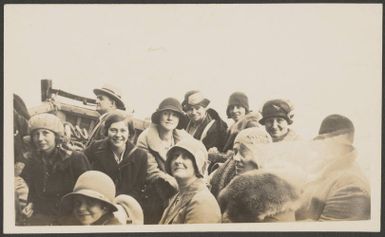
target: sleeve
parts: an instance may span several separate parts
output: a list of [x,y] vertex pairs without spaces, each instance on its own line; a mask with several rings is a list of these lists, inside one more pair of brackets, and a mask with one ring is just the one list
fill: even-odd
[[91,166],[85,154],[81,152],[74,152],[73,155],[73,166],[72,168],[74,172],[73,173],[75,177],[75,180],[83,173],[88,170],[91,170]]
[[160,173],[161,172],[159,168],[156,160],[154,156],[150,153],[148,145],[146,141],[147,136],[145,135],[148,134],[144,131],[145,132],[142,132],[138,138],[137,143],[137,147],[142,149],[146,151],[147,157],[147,174],[146,178],[149,182],[153,182],[159,177]]
[[85,155],[90,166],[91,167],[93,167],[94,163],[93,154],[93,147],[94,143],[91,143],[83,152],[84,156]]
[[30,202],[33,198],[34,194],[33,181],[32,166],[30,162],[27,162],[27,163],[22,172],[20,175],[20,176],[25,182],[29,190],[28,191],[28,195],[27,202]]
[[212,194],[204,192],[196,194],[191,201],[186,209],[185,218],[185,223],[221,223],[221,213],[217,202],[214,197],[208,195]]
[[344,185],[340,185],[336,184],[337,187],[332,189],[330,193],[325,202],[325,205],[320,217],[319,221],[340,220],[363,220],[370,219],[370,196],[361,185],[350,182],[350,184]]

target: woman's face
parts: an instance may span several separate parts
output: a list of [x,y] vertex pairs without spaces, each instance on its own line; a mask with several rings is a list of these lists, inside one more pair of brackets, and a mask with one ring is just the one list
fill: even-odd
[[186,112],[189,119],[196,123],[201,121],[205,118],[206,114],[206,108],[201,105],[197,104],[199,105],[193,105],[189,106]]
[[179,122],[179,114],[171,110],[165,110],[160,113],[160,126],[166,130],[169,131],[174,130],[177,126]]
[[56,138],[55,133],[47,129],[41,128],[42,129],[38,129],[34,130],[33,135],[32,133],[32,138],[34,145],[38,151],[43,151],[41,152],[49,153],[55,148],[56,144]]
[[234,152],[234,156],[233,158],[236,162],[235,169],[236,167],[236,173],[239,174],[246,172],[251,170],[258,169],[258,165],[255,162],[255,155],[250,149],[243,145],[239,143],[235,143],[233,148]]
[[96,199],[95,199],[80,195],[76,195],[74,198],[73,214],[76,219],[83,225],[90,225],[94,223],[102,217],[106,212],[106,210],[102,202]]
[[239,105],[234,105],[232,106],[231,106],[229,110],[230,110],[230,117],[236,122],[237,122],[246,115],[246,109],[243,107]]
[[196,177],[195,172],[194,165],[192,159],[189,157],[191,156],[188,152],[181,149],[178,149],[173,152],[171,159],[171,175],[177,179],[189,179],[193,177]]
[[286,119],[279,117],[270,117],[272,118],[267,118],[265,122],[265,128],[266,130],[270,135],[273,139],[280,139],[280,138],[285,136],[288,132],[288,123],[286,120]]
[[111,125],[108,129],[108,133],[107,135],[112,145],[119,148],[125,146],[129,136],[129,132],[127,124],[123,121],[119,121],[121,122],[116,122],[111,124]]

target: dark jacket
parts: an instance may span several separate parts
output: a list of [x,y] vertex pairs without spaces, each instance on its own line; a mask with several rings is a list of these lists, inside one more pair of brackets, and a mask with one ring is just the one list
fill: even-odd
[[119,194],[127,194],[132,196],[140,202],[142,199],[142,189],[143,189],[146,177],[147,163],[147,155],[145,151],[136,147],[136,146],[129,142],[126,143],[126,149],[122,161],[118,164],[115,159],[108,138],[96,141],[85,150],[85,153],[94,169],[106,173],[115,183],[117,196]]
[[223,150],[225,153],[229,150],[233,149],[234,141],[239,132],[244,129],[254,127],[258,127],[260,126],[259,121],[262,117],[260,113],[256,112],[251,112],[247,114],[246,113],[245,117],[240,120],[228,128],[226,140]]
[[91,168],[86,156],[82,152],[69,151],[58,148],[56,148],[50,156],[43,160],[42,155],[37,153],[29,153],[27,163],[20,176],[25,180],[29,188],[28,202],[32,202],[33,204],[34,215],[52,216],[52,220],[56,218],[60,213],[59,207],[62,196],[72,191],[78,177],[84,172]]
[[213,195],[217,198],[220,191],[224,189],[236,175],[235,165],[236,163],[234,159],[230,158],[221,165],[215,171],[212,175],[210,182],[211,189],[210,190]]
[[[197,128],[193,135],[194,138],[201,141],[205,146],[208,151],[209,148],[216,147],[220,152],[222,151],[226,141],[227,128],[227,124],[220,117],[218,113],[211,108],[207,110],[207,116]],[[190,126],[192,126],[192,122],[190,121],[187,126],[186,131],[189,131]]]

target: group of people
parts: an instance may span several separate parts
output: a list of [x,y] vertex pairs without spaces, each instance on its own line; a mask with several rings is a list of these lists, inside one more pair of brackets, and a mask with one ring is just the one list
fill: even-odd
[[[290,159],[285,160],[278,154],[279,165],[271,165],[274,158],[269,158],[270,151],[299,146],[291,144],[302,139],[289,127],[293,122],[293,107],[288,101],[281,99],[266,101],[260,113],[249,108],[248,98],[243,92],[235,92],[229,96],[226,114],[233,122],[230,127],[213,108],[209,108],[210,100],[197,90],[187,91],[182,102],[174,98],[165,98],[151,116],[151,125],[137,136],[131,114],[125,112],[125,105],[116,89],[108,86],[94,90],[97,100],[97,110],[101,115],[88,140],[84,150],[76,151],[67,146],[68,139],[64,134],[63,122],[53,114],[38,114],[28,118],[29,137],[23,139],[29,145],[27,151],[14,151],[23,158],[15,158],[15,185],[16,225],[97,225],[130,224],[167,224],[293,221],[308,220],[370,220],[370,189],[367,179],[356,162],[356,153],[353,145],[354,133],[353,123],[346,117],[336,114],[328,116],[322,121],[319,132],[307,147],[313,148],[304,155],[312,158],[310,168],[305,168],[306,178],[298,175],[296,168],[303,166]],[[314,151],[319,151],[318,156],[314,160]],[[15,116],[20,116],[20,112],[14,111]]]

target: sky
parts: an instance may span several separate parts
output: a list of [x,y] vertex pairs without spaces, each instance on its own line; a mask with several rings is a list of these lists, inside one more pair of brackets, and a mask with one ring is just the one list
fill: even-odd
[[370,174],[380,163],[381,134],[382,30],[382,6],[378,4],[314,4],[172,5],[121,5],[27,5],[5,5],[4,20],[4,70],[5,102],[9,101],[13,93],[19,94],[30,108],[40,103],[40,79],[52,79],[53,87],[77,94],[94,98],[93,89],[108,84],[119,88],[128,107],[133,108],[137,118],[150,117],[162,100],[167,97],[174,97],[181,101],[188,90],[199,89],[211,100],[210,107],[215,108],[224,119],[229,95],[236,90],[248,94],[251,110],[260,110],[264,102],[270,99],[281,98],[290,100],[295,107],[294,123],[291,127],[305,139],[316,137],[322,119],[330,114],[337,113],[347,116],[353,121],[356,128],[356,145],[361,155],[360,162]]

